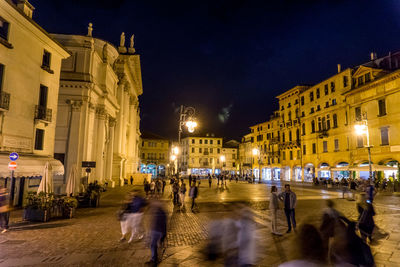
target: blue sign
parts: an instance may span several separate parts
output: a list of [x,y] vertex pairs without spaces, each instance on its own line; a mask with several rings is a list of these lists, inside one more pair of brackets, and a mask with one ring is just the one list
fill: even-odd
[[18,153],[14,152],[13,152],[11,153],[10,153],[9,157],[11,161],[15,161],[18,160],[19,156]]

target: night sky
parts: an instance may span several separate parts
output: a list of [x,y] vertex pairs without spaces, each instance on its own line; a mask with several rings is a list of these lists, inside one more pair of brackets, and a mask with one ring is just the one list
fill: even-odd
[[34,19],[50,33],[87,34],[87,23],[92,22],[94,27],[93,36],[110,41],[117,46],[121,32],[125,32],[128,45],[130,34],[135,33],[135,48],[141,59],[144,94],[140,97],[141,115],[141,129],[171,138],[177,138],[178,116],[176,111],[180,104],[190,105],[196,108],[201,131],[214,133],[220,136],[239,139],[248,132],[248,127],[268,119],[270,114],[278,107],[276,96],[298,84],[314,84],[337,72],[337,63],[342,64],[342,69],[368,62],[370,52],[375,51],[380,56],[400,49],[400,0],[379,0],[375,1],[361,0],[303,1],[267,0],[263,1],[223,0],[204,1],[186,0],[139,1],[129,0],[29,0],[35,7]]

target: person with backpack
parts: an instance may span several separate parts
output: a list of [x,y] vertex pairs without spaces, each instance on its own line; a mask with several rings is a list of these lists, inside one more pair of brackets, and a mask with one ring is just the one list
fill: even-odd
[[199,191],[197,186],[195,182],[194,181],[190,190],[190,196],[192,199],[191,211],[194,212],[194,210],[195,204],[197,206],[195,202],[195,201],[198,196],[198,191]]

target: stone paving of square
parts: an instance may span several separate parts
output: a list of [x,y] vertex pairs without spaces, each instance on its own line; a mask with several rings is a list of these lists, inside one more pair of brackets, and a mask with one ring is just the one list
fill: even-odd
[[[116,215],[124,196],[135,186],[126,186],[109,190],[103,194],[100,208],[78,209],[76,218],[68,220],[56,220],[45,223],[30,223],[21,221],[22,211],[13,211],[11,221],[11,231],[0,235],[0,266],[144,266],[151,256],[147,238],[132,243],[120,242],[120,226]],[[231,216],[236,204],[240,202],[251,207],[255,215],[257,246],[257,265],[262,266],[276,266],[291,258],[290,248],[295,233],[286,234],[281,237],[271,235],[268,207],[269,185],[259,184],[235,183],[228,183],[228,190],[217,189],[215,183],[210,190],[205,184],[201,186],[199,200],[199,213],[189,212],[190,198],[186,199],[187,212],[179,212],[173,207],[167,190],[162,200],[165,205],[169,218],[168,225],[167,246],[161,266],[223,266],[222,262],[207,262],[204,258],[203,251],[207,238],[207,226],[210,221]],[[377,196],[375,221],[381,232],[388,232],[387,236],[381,235],[381,239],[371,246],[378,266],[400,266],[400,197],[396,195],[382,195]],[[297,193],[299,200],[296,215],[298,223],[306,221],[318,224],[325,198],[331,198],[336,202],[338,210],[351,219],[357,219],[355,202],[340,198],[342,193],[331,190],[323,190],[309,186],[296,186],[292,189]],[[286,232],[286,222],[282,210],[279,215],[281,232]],[[145,229],[149,217],[145,215],[144,222]]]

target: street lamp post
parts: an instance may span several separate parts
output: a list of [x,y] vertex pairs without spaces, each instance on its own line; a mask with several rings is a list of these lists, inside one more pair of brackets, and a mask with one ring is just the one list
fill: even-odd
[[225,160],[226,162],[226,157],[223,155],[221,155],[220,158],[221,164],[222,162],[222,166],[221,171],[223,175]]
[[261,183],[261,161],[262,163],[261,158],[261,151],[257,148],[253,148],[252,152],[253,154],[253,156],[259,156],[257,157],[258,161],[259,177],[259,183]]
[[366,137],[367,144],[366,145],[368,153],[369,173],[369,175],[370,185],[374,185],[374,178],[372,172],[371,150],[371,148],[369,136],[368,122],[366,113],[363,113],[362,116],[361,121],[360,121],[354,125],[355,131],[356,131],[356,135],[361,136],[365,135]]
[[[189,133],[193,133],[195,129],[197,126],[197,122],[196,122],[194,117],[195,113],[195,108],[191,107],[185,107],[181,104],[180,109],[179,123],[178,132],[178,144],[180,147],[181,143],[181,137],[183,130],[183,126],[186,126]],[[178,162],[178,158],[177,156],[177,160]]]

